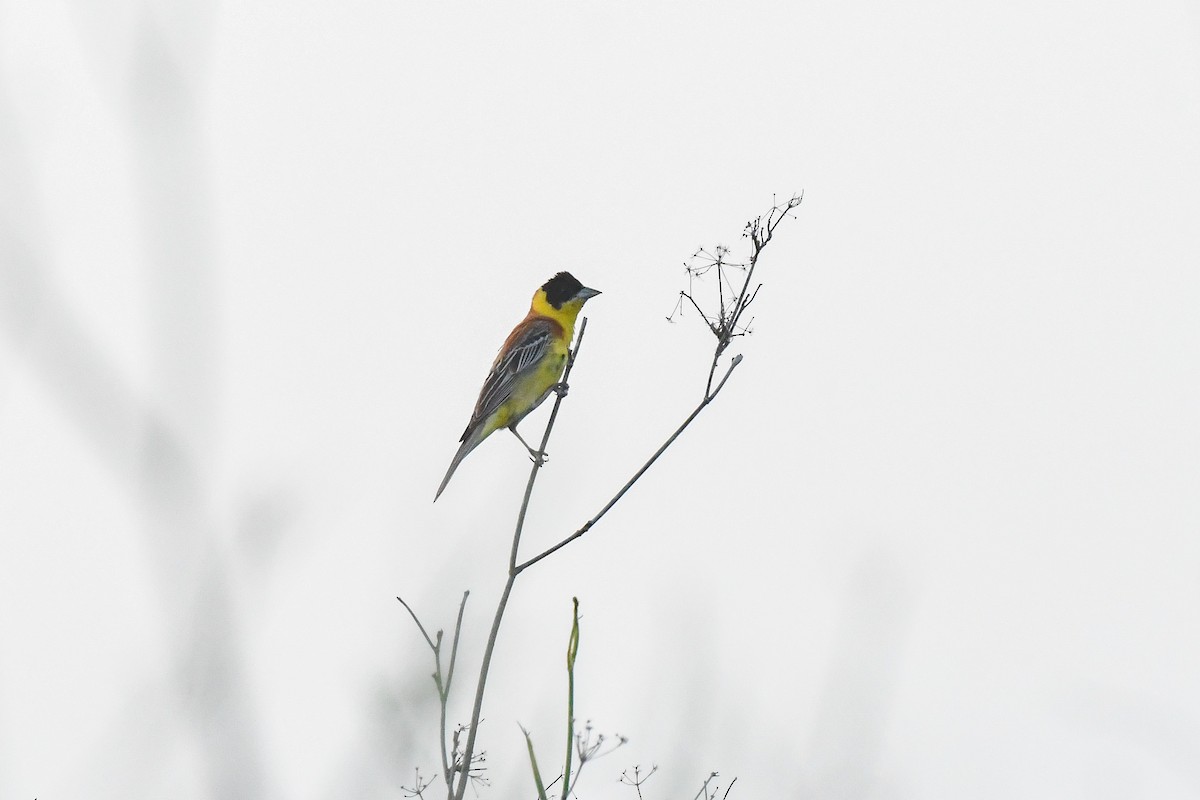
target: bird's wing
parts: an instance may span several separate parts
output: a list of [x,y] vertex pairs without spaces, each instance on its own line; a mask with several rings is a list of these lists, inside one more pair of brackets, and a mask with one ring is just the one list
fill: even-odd
[[556,321],[541,317],[529,317],[514,329],[502,347],[485,381],[470,422],[460,441],[465,441],[474,429],[482,423],[512,396],[514,389],[522,379],[534,371],[541,360],[550,350],[552,339],[561,333],[561,328]]

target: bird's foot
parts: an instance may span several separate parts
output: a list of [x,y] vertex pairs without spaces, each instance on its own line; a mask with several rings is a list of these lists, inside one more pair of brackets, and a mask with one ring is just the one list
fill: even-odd
[[568,395],[569,385],[565,382],[559,382],[552,387],[553,390],[559,398],[564,398]]
[[519,433],[514,425],[509,429],[525,448],[533,462],[539,467],[543,465],[548,457],[547,453],[535,450],[529,445]]

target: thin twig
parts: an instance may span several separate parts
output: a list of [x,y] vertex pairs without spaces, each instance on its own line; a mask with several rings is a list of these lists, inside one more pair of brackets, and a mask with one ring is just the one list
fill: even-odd
[[401,791],[406,793],[407,797],[424,798],[423,792],[431,785],[434,779],[422,780],[419,766],[415,770],[415,778],[413,787],[400,786]]
[[410,614],[415,622],[430,648],[436,653],[438,649],[415,613],[405,600],[398,596],[396,599],[401,603]]
[[450,688],[454,673],[457,651],[461,633],[462,621],[466,603],[470,593],[468,589],[463,595],[456,621],[452,643],[451,656],[446,678],[445,683],[445,691],[448,696]]
[[715,333],[714,323],[710,320],[708,316],[700,307],[689,293],[684,292],[680,292],[681,297],[686,298],[693,306],[709,326]]
[[738,354],[733,358],[725,375],[717,387],[706,399],[710,403],[721,390],[729,378],[734,368],[736,368],[741,362],[743,358],[742,354]]
[[[448,791],[453,789],[453,766],[447,750],[446,725],[448,700],[455,667],[457,651],[460,638],[463,615],[470,590],[464,592],[456,621],[452,643],[450,661],[444,682],[439,681],[440,718],[439,723],[439,747],[442,761],[444,778]],[[438,669],[440,674],[440,659],[436,659],[438,663]],[[439,650],[441,640],[439,635]]]
[[710,403],[714,400],[734,369],[740,364],[742,359],[740,355],[731,362],[725,375],[714,391],[706,396],[684,421],[624,485],[602,508],[599,512],[573,533],[546,550],[516,567],[517,574],[522,572],[588,532],[624,495],[674,442],[704,409]]
[[443,776],[448,788],[452,790],[455,764],[447,751],[446,727],[448,702],[461,632],[462,622],[469,591],[465,591],[458,612],[452,643],[450,662],[447,672],[443,675],[441,656],[441,649],[444,633],[440,628],[436,634],[436,639],[429,636],[427,631],[409,604],[400,597],[396,598],[410,614],[433,653],[436,670],[432,676],[438,693],[440,709],[439,730],[439,746]]
[[712,772],[705,780],[693,800],[698,800],[703,797],[706,800],[709,798],[708,790],[708,786],[711,781],[718,777],[718,773]]
[[643,800],[641,786],[649,780],[658,770],[658,766],[654,764],[644,777],[640,773],[640,766],[636,765],[632,768],[634,773],[632,779],[628,774],[628,769],[623,771],[622,775],[618,778],[618,782],[635,788],[639,800]]
[[719,344],[717,350],[714,354],[706,383],[705,392],[705,398],[708,399],[712,396],[712,383],[719,361],[721,350],[724,348]]

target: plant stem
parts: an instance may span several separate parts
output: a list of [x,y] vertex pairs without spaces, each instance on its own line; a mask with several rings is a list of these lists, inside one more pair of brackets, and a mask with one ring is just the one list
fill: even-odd
[[572,749],[574,730],[574,668],[579,642],[579,603],[578,598],[573,598],[573,623],[567,651],[568,689],[566,749],[564,764],[562,800],[567,800],[571,787]]
[[731,362],[725,375],[716,388],[711,394],[706,393],[705,397],[684,421],[642,466],[606,504],[601,510],[580,528],[556,544],[534,557],[516,566],[516,573],[522,572],[588,532],[624,495],[674,442],[704,409],[710,403],[714,400],[725,384],[733,370],[741,363],[742,358],[739,354]]
[[[467,739],[462,758],[462,772],[456,790],[448,795],[450,800],[463,800],[469,777],[471,760],[473,756],[489,669],[503,616],[516,579],[520,573],[516,564],[521,536],[532,491],[541,463],[535,460],[528,480],[514,533],[509,562],[508,577],[499,600],[483,656]],[[574,347],[569,354],[561,383],[567,383],[586,330],[587,317],[581,319]],[[561,392],[557,396],[538,451],[544,454],[564,396]]]

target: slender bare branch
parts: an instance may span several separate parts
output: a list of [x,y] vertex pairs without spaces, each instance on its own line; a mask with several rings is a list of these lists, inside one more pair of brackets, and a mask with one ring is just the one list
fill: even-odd
[[680,295],[688,300],[709,326],[710,330],[716,331],[715,324],[700,307],[689,293],[680,291]]
[[712,781],[718,777],[718,773],[712,772],[704,781],[700,789],[692,800],[700,800],[700,798],[704,798],[704,800],[709,800],[708,786]]
[[[447,750],[446,726],[447,722],[447,706],[455,667],[457,651],[461,633],[462,621],[465,607],[469,594],[469,590],[464,592],[457,617],[452,642],[450,661],[444,682],[439,680],[440,715],[439,724],[439,746],[442,762],[444,779],[448,790],[452,789],[454,780],[451,759]],[[440,675],[440,660],[435,653],[439,673]],[[441,640],[439,631],[439,649]]]
[[401,791],[404,792],[406,797],[424,798],[424,792],[433,782],[434,778],[422,779],[419,766],[415,770],[415,779],[412,787],[408,787],[403,785],[400,786]]
[[448,670],[444,674],[442,668],[441,647],[445,633],[439,628],[435,637],[431,637],[409,604],[401,598],[397,598],[409,613],[433,653],[435,665],[435,670],[432,676],[436,686],[440,704],[439,735],[439,746],[443,776],[448,788],[452,790],[454,770],[454,764],[447,749],[446,727],[448,702],[461,632],[462,622],[469,591],[465,591],[461,602],[456,621]]
[[532,566],[588,532],[625,494],[674,442],[695,419],[717,396],[734,370],[742,362],[742,357],[739,353],[731,362],[724,376],[716,388],[704,398],[684,421],[607,503],[603,506],[601,510],[576,531],[536,556],[516,566],[516,572],[519,573]]
[[743,358],[742,354],[738,354],[733,358],[727,371],[715,390],[706,398],[708,402],[712,401],[722,389],[732,373],[733,369],[737,367],[741,362]]
[[457,651],[460,638],[463,617],[466,603],[470,593],[468,589],[463,595],[456,621],[452,643],[450,662],[447,673],[445,683],[445,690],[448,696],[453,676],[455,667]]
[[431,638],[415,613],[406,601],[398,596],[396,598],[410,614],[428,645],[436,655],[437,647]]
[[636,765],[632,768],[633,772],[633,777],[629,776],[629,770],[625,770],[618,780],[618,782],[635,788],[639,800],[643,800],[641,788],[658,770],[658,766],[654,765],[645,775],[641,775],[641,769],[639,765]]

